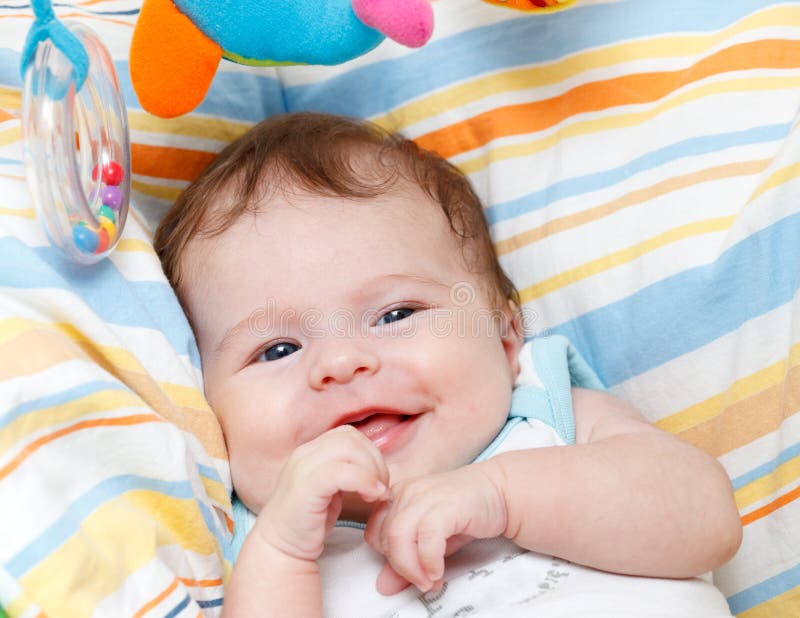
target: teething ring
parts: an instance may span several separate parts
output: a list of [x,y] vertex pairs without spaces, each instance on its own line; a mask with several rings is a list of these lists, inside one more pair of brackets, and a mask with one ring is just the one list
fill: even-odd
[[114,65],[104,45],[90,29],[80,24],[66,24],[87,51],[89,66],[85,81],[76,93],[73,64],[49,39],[40,43],[25,73],[23,99],[23,130],[26,170],[36,212],[53,244],[78,263],[92,264],[107,256],[117,244],[127,216],[130,192],[130,150],[125,106],[120,93]]

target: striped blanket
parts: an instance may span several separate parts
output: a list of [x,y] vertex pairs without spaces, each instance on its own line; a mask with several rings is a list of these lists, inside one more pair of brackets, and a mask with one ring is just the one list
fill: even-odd
[[368,55],[336,67],[251,68],[224,62],[205,101],[192,115],[165,121],[143,113],[129,84],[127,53],[138,0],[74,0],[56,5],[58,16],[78,20],[98,31],[113,55],[129,109],[135,202],[123,239],[110,259],[89,269],[69,265],[49,246],[33,210],[25,180],[20,130],[21,85],[18,64],[32,12],[22,0],[1,0],[0,22],[0,604],[10,616],[214,616],[221,610],[231,534],[230,478],[222,435],[204,398],[195,341],[150,245],[153,228],[171,201],[223,146],[260,119],[280,111],[321,110],[369,118],[445,155],[467,173],[483,200],[502,262],[522,292],[528,334],[559,333],[569,337],[614,393],[637,405],[653,422],[719,457],[732,479],[746,534],[737,557],[713,575],[735,614],[748,618],[800,617],[800,140],[800,2],[771,0],[579,0],[561,12],[524,13],[477,0],[437,0],[435,38],[421,50],[410,51],[387,41]]

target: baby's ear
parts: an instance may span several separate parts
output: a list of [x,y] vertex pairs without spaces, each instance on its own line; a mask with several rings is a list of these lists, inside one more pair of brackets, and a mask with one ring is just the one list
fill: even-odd
[[501,340],[513,377],[516,378],[520,371],[519,360],[519,353],[524,342],[524,337],[522,315],[520,308],[513,300],[508,300],[507,305],[503,312],[504,316],[503,324],[501,332]]

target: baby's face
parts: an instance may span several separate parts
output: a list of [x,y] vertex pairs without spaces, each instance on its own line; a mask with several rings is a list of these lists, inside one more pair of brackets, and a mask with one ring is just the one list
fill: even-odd
[[[339,425],[352,423],[382,450],[393,482],[469,463],[500,430],[508,413],[520,339],[512,328],[502,329],[495,318],[501,313],[489,301],[483,285],[464,267],[460,247],[439,207],[416,188],[410,187],[366,202],[315,196],[272,197],[259,215],[242,217],[219,238],[192,241],[184,262],[193,276],[186,297],[201,351],[206,394],[220,421],[228,444],[233,482],[240,498],[256,513],[263,507],[288,456],[298,446]],[[365,517],[364,506],[354,501],[345,504],[345,517]]]

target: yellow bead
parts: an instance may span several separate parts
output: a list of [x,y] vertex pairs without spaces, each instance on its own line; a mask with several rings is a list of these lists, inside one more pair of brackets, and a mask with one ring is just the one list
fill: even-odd
[[112,242],[116,237],[117,232],[115,224],[111,220],[104,216],[100,216],[99,219],[100,227],[106,230],[110,242]]

